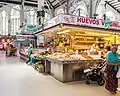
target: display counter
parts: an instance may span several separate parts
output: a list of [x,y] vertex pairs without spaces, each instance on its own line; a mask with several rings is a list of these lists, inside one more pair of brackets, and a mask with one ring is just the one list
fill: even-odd
[[29,59],[28,55],[24,52],[19,52],[20,56],[20,58],[26,61]]
[[89,67],[90,66],[97,65],[95,64],[100,64],[104,61],[102,59],[94,60],[60,60],[47,57],[46,56],[45,63],[45,73],[49,73],[50,74],[55,78],[60,81],[64,83],[67,82],[75,81],[80,80],[80,81],[85,79],[85,77],[83,71],[85,69]]
[[[28,60],[29,56],[28,58],[28,54],[27,50],[29,49],[21,49],[19,53],[20,54],[20,58],[24,60]],[[33,54],[40,53],[40,52],[44,52],[46,50],[44,49],[34,49],[33,52],[34,50]]]

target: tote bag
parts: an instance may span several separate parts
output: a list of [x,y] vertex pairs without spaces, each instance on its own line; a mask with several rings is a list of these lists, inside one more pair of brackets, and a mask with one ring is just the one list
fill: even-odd
[[120,66],[116,75],[116,78],[120,78]]
[[101,71],[104,72],[106,71],[107,63],[107,61],[105,61],[103,62],[104,66]]

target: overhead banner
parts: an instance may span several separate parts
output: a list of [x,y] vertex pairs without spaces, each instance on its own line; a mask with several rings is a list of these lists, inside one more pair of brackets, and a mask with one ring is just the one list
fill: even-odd
[[101,19],[95,19],[87,17],[81,17],[69,15],[60,14],[62,15],[57,16],[50,20],[45,23],[44,24],[44,29],[50,28],[56,26],[54,25],[62,24],[66,24],[79,26],[83,26],[97,28],[107,29],[120,30],[120,22],[116,21],[109,21],[110,25],[109,23],[109,27],[105,27],[105,23],[107,22]]
[[101,19],[95,19],[87,17],[81,17],[66,15],[62,15],[61,18],[62,18],[61,21],[62,19],[61,23],[74,25],[85,26],[97,28],[110,29],[116,30],[120,30],[120,22],[114,21],[109,21],[110,25],[109,23],[109,27],[105,28],[105,21]]
[[42,10],[42,8],[44,5],[44,0],[38,0],[38,10]]

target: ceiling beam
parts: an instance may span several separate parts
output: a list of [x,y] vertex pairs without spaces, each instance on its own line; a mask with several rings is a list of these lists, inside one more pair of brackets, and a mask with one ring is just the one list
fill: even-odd
[[56,2],[56,0],[55,0],[50,3],[52,3]]
[[115,9],[120,9],[120,6],[119,6]]
[[[20,1],[6,0],[1,0],[0,2],[8,3],[13,4],[23,5],[22,4],[22,2]],[[26,3],[25,2],[25,6],[29,6],[36,7],[38,6],[36,4]]]
[[107,1],[109,2],[113,2],[113,0],[109,0],[111,1]]
[[54,10],[54,6],[52,4],[49,0],[46,0],[46,1],[50,8]]
[[26,3],[37,5],[39,3],[34,2],[26,1],[23,2]]
[[37,3],[39,1],[35,0],[24,0],[27,1]]
[[115,6],[116,7],[120,5],[120,3],[119,3],[113,6]]
[[118,10],[108,2],[106,1],[105,0],[106,4],[108,4],[110,6],[119,13],[120,13],[120,11]]
[[109,4],[115,4],[119,2],[117,1],[113,2]]
[[57,3],[54,7],[55,9],[62,5],[66,3],[66,0],[62,0],[61,3]]
[[120,7],[120,5],[116,7],[114,8],[116,8]]

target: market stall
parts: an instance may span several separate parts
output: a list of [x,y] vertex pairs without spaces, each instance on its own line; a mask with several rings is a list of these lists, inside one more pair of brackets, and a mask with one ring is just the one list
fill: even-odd
[[28,56],[26,55],[28,54],[27,51],[30,43],[31,44],[32,44],[35,49],[36,47],[36,43],[35,36],[29,35],[17,35],[16,38],[13,43],[15,47],[17,47],[19,50],[20,58],[26,60],[28,60]]
[[[38,34],[36,35],[42,35],[45,37],[45,41],[47,44],[55,50],[51,53],[53,54],[46,57],[45,68],[45,72],[48,73],[52,74],[54,77],[62,82],[72,81],[77,80],[82,80],[84,79],[83,74],[83,70],[87,68],[89,65],[94,66],[94,65],[102,63],[103,59],[102,60],[102,56],[103,58],[106,52],[106,46],[112,46],[110,45],[115,44],[119,45],[120,41],[119,31],[120,29],[120,23],[118,22],[112,21],[110,22],[110,26],[109,28],[105,28],[105,25],[104,20],[92,19],[93,18],[84,17],[80,17],[62,14],[58,16],[49,21],[44,24],[44,29]],[[77,77],[78,75],[78,79]]]

